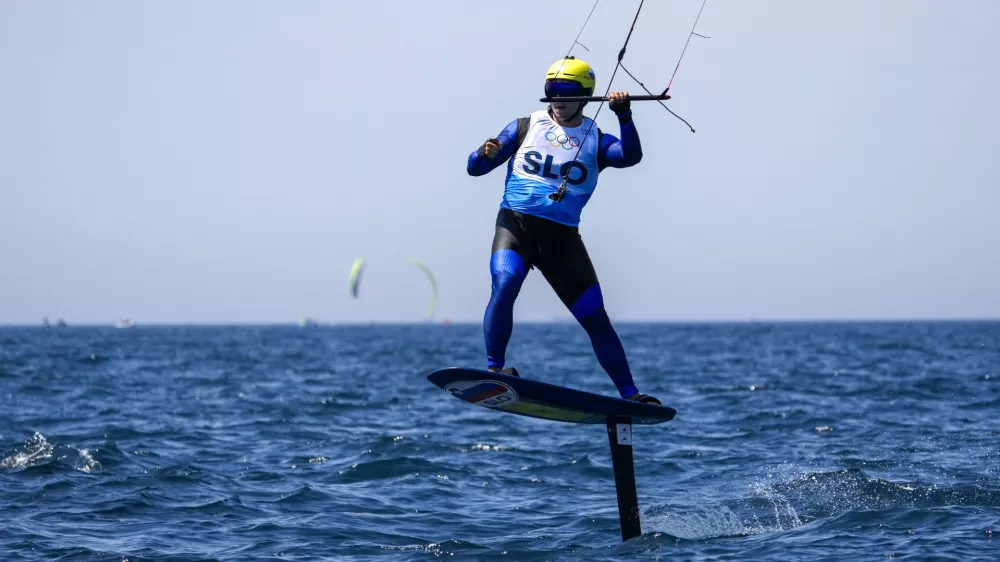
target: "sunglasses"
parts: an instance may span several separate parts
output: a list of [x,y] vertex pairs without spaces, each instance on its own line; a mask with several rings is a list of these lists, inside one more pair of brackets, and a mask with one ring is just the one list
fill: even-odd
[[590,94],[587,89],[583,88],[580,84],[572,81],[559,79],[545,81],[545,93],[547,97],[580,96],[586,96]]

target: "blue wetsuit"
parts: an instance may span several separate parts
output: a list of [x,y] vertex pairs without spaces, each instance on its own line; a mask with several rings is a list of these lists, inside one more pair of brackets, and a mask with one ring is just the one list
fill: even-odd
[[[637,164],[642,156],[638,134],[629,112],[619,116],[621,139],[602,132],[588,119],[578,128],[561,128],[546,113],[538,112],[529,117],[513,121],[497,136],[501,151],[492,159],[486,157],[484,145],[469,155],[467,170],[473,176],[483,175],[508,162],[504,196],[497,218],[491,256],[492,292],[484,317],[484,331],[488,367],[502,368],[513,325],[513,304],[529,269],[537,267],[589,336],[599,362],[615,383],[621,397],[638,394],[624,350],[606,312],[598,279],[578,230],[581,212],[596,187],[598,173],[608,167],[624,168]],[[565,197],[555,197],[564,176]]]

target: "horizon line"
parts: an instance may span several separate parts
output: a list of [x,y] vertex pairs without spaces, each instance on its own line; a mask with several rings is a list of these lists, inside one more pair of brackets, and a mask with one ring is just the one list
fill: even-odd
[[[145,327],[257,327],[280,326],[316,327],[363,326],[381,325],[392,326],[425,326],[429,325],[452,326],[481,326],[483,321],[437,319],[415,320],[326,321],[310,319],[311,323],[303,326],[300,321],[155,321],[136,324],[130,327],[117,327],[114,322],[86,322],[64,325],[33,323],[12,323],[0,322],[0,328],[51,328],[55,329],[75,327],[129,329]],[[856,318],[757,318],[735,319],[621,319],[611,321],[616,325],[657,324],[683,325],[688,324],[712,324],[721,325],[744,324],[840,324],[863,323],[985,323],[1000,322],[1000,317],[858,317]],[[514,321],[516,325],[576,324],[574,317],[566,319],[534,320]]]

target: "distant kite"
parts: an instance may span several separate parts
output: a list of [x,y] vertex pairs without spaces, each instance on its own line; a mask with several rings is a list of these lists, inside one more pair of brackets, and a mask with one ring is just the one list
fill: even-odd
[[434,276],[429,268],[424,264],[418,260],[412,258],[409,262],[422,270],[426,275],[430,281],[432,292],[431,300],[426,311],[426,316],[430,317],[436,308],[438,300],[438,287]]
[[350,271],[349,286],[350,292],[353,298],[357,298],[360,277],[364,267],[364,258],[358,258],[353,263]]
[[[418,268],[425,274],[429,281],[431,286],[431,299],[426,309],[425,313],[427,317],[431,316],[435,310],[438,302],[438,286],[435,278],[430,268],[420,261],[415,259],[412,259],[407,262]],[[353,263],[350,270],[349,285],[350,294],[354,298],[358,298],[360,279],[366,263],[363,258],[358,258]]]

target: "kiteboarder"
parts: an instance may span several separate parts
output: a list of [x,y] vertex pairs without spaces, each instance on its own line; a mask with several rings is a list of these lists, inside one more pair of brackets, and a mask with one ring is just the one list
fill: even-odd
[[[496,138],[489,139],[468,157],[467,173],[480,177],[507,161],[505,190],[496,221],[490,264],[493,290],[483,319],[488,369],[518,376],[516,370],[505,367],[505,354],[513,328],[513,305],[529,269],[538,268],[559,297],[588,334],[599,363],[609,375],[623,398],[657,404],[661,401],[637,391],[623,347],[606,311],[598,278],[579,233],[580,214],[596,188],[599,173],[608,167],[624,168],[636,165],[643,156],[627,92],[612,92],[608,97],[609,106],[618,118],[621,138],[602,132],[591,119],[582,115],[586,102],[551,101],[548,108],[510,122]],[[594,95],[595,73],[587,62],[568,56],[552,64],[546,75],[545,92],[547,98]]]

